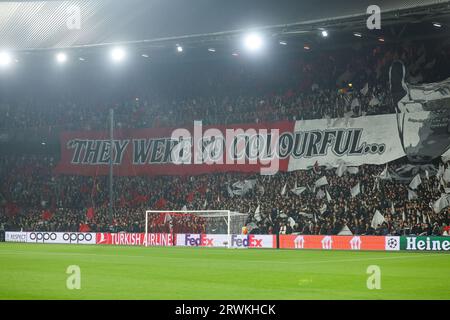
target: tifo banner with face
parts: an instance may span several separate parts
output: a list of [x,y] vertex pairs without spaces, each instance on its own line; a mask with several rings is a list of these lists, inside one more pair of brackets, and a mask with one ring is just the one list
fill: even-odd
[[230,240],[231,248],[276,248],[276,239],[274,235],[231,235],[229,236],[225,234],[176,234],[176,245],[179,246],[202,247],[228,247],[228,243]]
[[[145,233],[96,233],[96,244],[114,245],[137,246],[144,246],[146,238],[145,237]],[[147,236],[147,246],[171,246],[174,244],[174,240],[172,234],[154,233],[148,233]]]
[[[358,166],[364,164],[384,164],[407,155],[411,160],[438,157],[447,151],[450,144],[450,136],[446,127],[440,128],[443,124],[434,120],[430,123],[430,112],[414,112],[407,115],[394,114],[337,119],[329,119],[222,126],[211,126],[203,127],[200,122],[196,122],[190,127],[183,128],[123,129],[115,130],[112,148],[106,131],[65,132],[61,136],[61,160],[55,170],[56,173],[81,175],[107,175],[108,171],[111,149],[115,175],[123,176],[144,175],[190,175],[228,171],[269,174],[281,171],[291,171],[309,169],[315,165],[337,167],[342,163],[348,166]],[[439,150],[432,154],[424,147],[431,143]]]
[[400,237],[368,236],[341,236],[319,235],[279,235],[279,248],[302,249],[342,250],[400,250]]

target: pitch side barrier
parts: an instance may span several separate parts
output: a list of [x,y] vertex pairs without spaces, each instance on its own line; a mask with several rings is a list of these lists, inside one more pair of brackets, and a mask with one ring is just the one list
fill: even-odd
[[90,233],[72,232],[14,232],[6,231],[4,241],[9,242],[38,243],[44,244],[105,245],[140,246],[145,246],[147,241],[148,246],[208,247],[228,247],[228,242],[232,243],[231,248],[253,249],[268,248],[291,249],[297,250],[310,249],[327,250],[398,251],[402,250],[413,251],[441,251],[446,252],[450,251],[450,237],[440,236],[348,236],[314,235],[259,235],[255,234],[245,235],[207,234],[187,234],[149,233],[146,238],[144,233]]

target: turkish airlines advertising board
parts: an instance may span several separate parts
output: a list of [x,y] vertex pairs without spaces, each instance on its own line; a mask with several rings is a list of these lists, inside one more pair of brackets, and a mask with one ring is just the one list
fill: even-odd
[[[146,238],[145,237],[145,233],[96,233],[96,244],[113,245],[140,246],[144,246]],[[148,233],[147,236],[147,246],[172,246],[174,242],[172,234],[155,233]]]

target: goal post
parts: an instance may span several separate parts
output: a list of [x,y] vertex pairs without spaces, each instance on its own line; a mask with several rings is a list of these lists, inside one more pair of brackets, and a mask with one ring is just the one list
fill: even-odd
[[[188,233],[193,234],[227,234],[227,247],[231,248],[231,235],[236,234],[241,234],[242,228],[247,223],[248,214],[244,213],[235,212],[228,210],[145,210],[145,239],[147,239],[149,233],[159,233],[184,234]],[[147,240],[145,244],[147,247]]]

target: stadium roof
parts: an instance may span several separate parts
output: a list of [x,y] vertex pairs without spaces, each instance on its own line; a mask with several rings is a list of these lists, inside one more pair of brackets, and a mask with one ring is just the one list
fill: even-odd
[[[319,2],[308,0],[244,0],[197,0],[193,1],[179,0],[128,0],[124,1],[108,0],[74,1],[34,1],[0,2],[0,48],[7,48],[13,50],[36,50],[69,47],[86,47],[121,42],[134,42],[156,47],[182,39],[186,42],[218,41],[252,28],[263,28],[277,34],[300,35],[310,32],[321,26],[338,29],[365,26],[366,9],[374,1],[366,0],[351,0],[345,1],[323,0]],[[392,23],[420,21],[425,16],[429,19],[442,17],[450,12],[449,1],[433,0],[387,0],[379,1],[384,25]],[[75,5],[81,10],[81,29],[69,30],[66,23]]]

